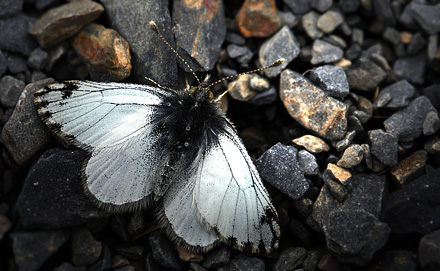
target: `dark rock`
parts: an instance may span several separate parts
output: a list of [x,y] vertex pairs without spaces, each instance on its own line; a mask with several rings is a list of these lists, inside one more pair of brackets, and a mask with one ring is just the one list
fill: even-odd
[[104,5],[111,27],[117,31],[120,35],[126,39],[130,47],[133,74],[136,81],[142,83],[152,83],[144,77],[150,78],[160,85],[176,89],[177,85],[177,70],[176,57],[170,49],[150,27],[149,22],[154,21],[157,25],[160,32],[171,46],[176,47],[171,29],[171,20],[167,1],[150,1],[146,2],[142,0],[129,1],[121,5],[120,1],[116,0],[104,0],[100,2]]
[[23,72],[25,72],[27,68],[27,63],[26,59],[21,56],[23,55],[11,53],[7,55],[7,66],[10,73],[15,74]]
[[396,22],[393,11],[391,7],[391,0],[372,0],[372,5],[374,9],[375,13],[375,14],[380,21],[386,25],[394,25]]
[[271,35],[281,27],[281,21],[277,13],[275,2],[276,1],[270,0],[252,1],[247,0],[243,4],[240,10],[236,16],[236,22],[239,29],[245,38],[251,37],[267,37]]
[[255,163],[256,166],[262,178],[264,179],[283,193],[293,199],[300,199],[309,187],[309,183],[304,176],[304,170],[301,166],[298,159],[298,153],[297,149],[291,146],[287,146],[277,143],[264,153]]
[[37,47],[37,43],[28,33],[28,28],[35,22],[35,18],[23,14],[19,14],[19,15],[11,17],[5,18],[0,18],[0,29],[3,29],[0,32],[0,49],[23,54],[27,56],[31,53],[33,49]]
[[344,139],[341,140],[336,142],[336,144],[334,144],[334,146],[338,152],[340,152],[346,149],[352,142],[354,138],[357,134],[358,133],[354,130],[347,132],[344,138]]
[[7,61],[4,55],[0,49],[0,76],[1,78],[6,71],[7,67]]
[[389,26],[388,26],[383,33],[383,38],[394,45],[398,45],[401,41],[400,33],[394,28]]
[[59,0],[36,0],[35,6],[37,9],[38,10],[43,10],[50,6],[51,6]]
[[407,4],[400,15],[399,20],[403,25],[409,29],[416,29],[418,28],[418,24],[415,19],[413,14],[413,10],[412,9],[414,5],[421,3],[426,3],[426,1],[424,0],[413,0]]
[[295,270],[295,268],[302,264],[307,255],[307,250],[301,247],[289,247],[281,252],[279,257],[273,266],[273,270],[286,271]]
[[415,4],[411,6],[412,14],[414,18],[428,34],[435,34],[440,32],[440,21],[437,19],[440,18],[440,4],[435,5]]
[[330,96],[339,98],[343,98],[349,94],[349,87],[347,79],[344,71],[341,67],[337,66],[329,65],[324,65],[313,70],[310,74],[310,79],[326,92]]
[[134,236],[140,233],[145,229],[146,225],[146,223],[143,215],[141,211],[137,211],[132,214],[128,225],[127,228],[128,233],[132,236]]
[[314,40],[319,38],[323,36],[324,33],[317,27],[318,20],[320,15],[314,11],[312,10],[306,14],[301,17],[301,23],[302,27],[306,33],[310,38]]
[[295,15],[291,12],[287,11],[285,12],[279,11],[279,14],[278,12],[281,22],[281,24],[289,27],[290,28],[294,28],[299,22],[300,17]]
[[341,265],[339,261],[333,256],[329,253],[325,254],[324,254],[319,261],[317,266],[318,268],[318,270],[339,270],[341,269],[340,265]]
[[153,252],[154,259],[162,266],[172,270],[184,270],[182,262],[179,258],[177,251],[176,252],[175,247],[167,237],[163,234],[158,231],[155,231],[150,234],[149,242]]
[[428,153],[424,150],[418,150],[405,159],[400,162],[396,167],[391,170],[391,174],[393,177],[398,187],[402,187],[408,184],[416,178],[424,174],[425,168],[428,158]]
[[363,158],[363,149],[360,145],[356,144],[353,144],[346,148],[341,158],[337,163],[338,166],[345,168],[351,168],[360,164]]
[[278,99],[278,92],[276,88],[272,86],[268,90],[261,92],[255,94],[248,102],[256,106],[260,106],[270,104],[274,102]]
[[438,34],[434,35],[431,35],[429,38],[428,44],[427,51],[428,60],[431,61],[435,60],[439,46],[437,45],[439,44],[438,39]]
[[355,133],[363,132],[364,130],[364,129],[361,122],[360,122],[359,118],[356,117],[352,115],[348,116],[348,130],[353,131],[357,132]]
[[345,57],[349,60],[353,60],[357,59],[360,55],[362,50],[361,46],[355,43],[356,44],[352,44],[345,52]]
[[380,255],[374,260],[373,260],[369,270],[384,271],[394,270],[405,271],[417,271],[417,259],[416,255],[412,252],[407,250],[395,250],[393,251],[387,251]]
[[382,199],[384,195],[386,186],[386,181],[385,176],[381,176],[374,174],[354,174],[348,184],[344,186],[348,192],[344,202],[339,202],[335,199],[327,185],[323,186],[319,195],[314,204],[312,213],[306,222],[316,230],[322,231],[324,225],[324,221],[332,210],[340,209],[345,210],[358,209],[362,209],[369,213],[373,214],[374,216],[379,217],[382,207]]
[[358,62],[351,66],[345,69],[345,72],[349,83],[350,89],[354,89],[364,91],[371,91],[375,89],[382,81],[386,79],[386,74],[382,68],[371,61],[362,57]]
[[280,74],[282,70],[286,68],[289,63],[299,55],[300,49],[299,44],[290,29],[286,26],[284,26],[272,37],[265,42],[263,44],[260,48],[259,53],[259,61],[261,66],[267,66],[271,64],[275,61],[279,59],[284,58],[285,62],[279,66],[268,69],[264,71],[267,77],[271,78],[276,76]]
[[45,69],[47,71],[51,71],[55,64],[67,53],[70,46],[67,42],[62,42],[58,44],[51,47],[47,49],[48,55],[48,60]]
[[422,52],[416,55],[402,57],[395,61],[393,69],[395,74],[398,79],[404,79],[412,83],[417,84],[423,84],[425,80],[425,76],[427,61],[427,57],[425,52]]
[[0,2],[0,17],[6,17],[19,13],[22,9],[23,4],[23,0],[5,0]]
[[12,249],[16,263],[17,263],[19,270],[30,270],[28,271],[38,270],[46,261],[50,256],[57,252],[60,247],[68,240],[70,234],[68,230],[56,230],[52,231],[45,231],[23,232],[15,232],[10,234],[12,241]]
[[94,271],[109,270],[111,266],[112,261],[112,257],[110,249],[105,245],[102,246],[101,254],[98,260],[93,263],[92,265],[88,266],[87,270],[90,271]]
[[280,82],[280,97],[284,104],[290,115],[302,125],[323,137],[330,140],[338,140],[343,138],[347,130],[347,121],[346,116],[347,110],[347,106],[343,103],[326,95],[325,92],[315,86],[302,75],[287,69],[281,73]]
[[339,0],[338,5],[341,10],[345,13],[351,13],[357,11],[360,5],[361,0]]
[[32,51],[27,61],[28,66],[33,69],[36,70],[42,70],[45,66],[47,62],[48,58],[48,53],[41,48],[42,47],[38,47]]
[[423,122],[423,127],[422,125],[424,135],[431,135],[437,132],[440,128],[440,120],[437,112],[435,111],[430,111],[426,116],[425,120]]
[[440,84],[433,84],[423,89],[423,95],[427,97],[430,101],[433,106],[437,108],[440,108]]
[[231,32],[227,32],[225,37],[225,41],[236,45],[244,45],[246,44],[246,40],[245,39],[242,35],[235,33]]
[[332,5],[333,4],[333,0],[311,0],[310,3],[312,8],[322,13],[323,12],[327,11]]
[[224,246],[220,246],[220,247],[212,251],[208,254],[206,256],[204,261],[203,262],[203,267],[207,269],[212,269],[217,268],[224,265],[228,263],[231,253],[228,247]]
[[332,179],[330,174],[328,173],[330,172],[325,171],[324,174],[323,178],[331,193],[334,198],[335,199],[339,202],[342,203],[346,199],[348,192],[348,191],[344,186],[337,182]]
[[413,38],[412,38],[410,43],[408,46],[407,50],[408,54],[415,54],[421,51],[422,49],[426,47],[427,43],[423,36],[419,31],[418,33],[414,34]]
[[325,41],[318,39],[314,41],[312,51],[312,55],[311,64],[316,65],[316,64],[327,63],[331,63],[339,61],[341,59],[343,55],[343,50],[338,47],[331,44]]
[[189,267],[190,265],[190,270],[195,271],[206,271],[206,269],[202,267],[198,264],[194,262],[190,262]]
[[417,233],[426,234],[431,232],[440,226],[440,197],[438,196],[440,192],[440,169],[437,169],[416,179],[401,189],[393,192],[387,196],[384,200],[381,220],[388,224],[396,234]]
[[330,212],[324,222],[324,226],[323,230],[326,238],[327,246],[342,262],[347,262],[361,265],[366,263],[371,260],[375,252],[384,246],[391,231],[387,224],[381,222],[372,214],[360,209],[352,209],[350,210],[338,209]]
[[[173,3],[173,22],[176,42],[181,50],[187,52],[183,56],[187,55],[187,58],[184,57],[190,65],[193,70],[198,71],[207,71],[212,70],[220,55],[221,46],[225,38],[226,31],[226,27],[222,1],[200,2],[198,5],[191,2],[177,1]],[[179,62],[180,66],[185,70],[189,71],[186,66]],[[190,30],[196,32],[196,35],[189,35]],[[190,63],[197,63],[195,65]]]
[[112,217],[111,225],[112,229],[124,242],[128,242],[130,239],[131,238],[127,230],[127,224],[128,224],[127,220],[124,215],[116,215]]
[[83,227],[78,227],[73,229],[72,236],[71,246],[72,252],[72,264],[79,266],[86,266],[91,264],[97,261],[101,254],[102,248],[102,244],[95,240],[87,228]]
[[3,128],[1,136],[4,144],[16,162],[20,165],[24,165],[45,145],[49,142],[51,138],[50,133],[46,126],[40,119],[36,113],[33,99],[34,93],[42,87],[50,83],[55,82],[51,79],[45,79],[45,80],[30,84],[26,86],[19,99],[19,103],[15,108],[12,115]]
[[330,33],[334,31],[344,20],[343,16],[342,15],[339,11],[333,10],[331,10],[326,12],[320,16],[317,23],[317,27],[325,33]]
[[12,224],[9,218],[6,216],[2,214],[0,214],[0,241],[2,241],[6,233],[11,229],[12,225]]
[[217,269],[219,271],[234,271],[239,270],[258,271],[263,271],[265,270],[265,266],[264,262],[260,259],[253,257],[247,256],[243,254],[240,254],[236,256],[224,266]]
[[134,271],[136,270],[135,267],[129,265],[127,266],[121,267],[119,268],[115,268],[111,270],[118,271]]
[[25,84],[23,81],[16,79],[9,75],[5,75],[7,76],[2,77],[0,81],[0,101],[3,106],[9,107],[13,108],[16,105],[17,101],[25,86]]
[[368,135],[371,142],[371,152],[375,157],[379,159],[379,161],[385,165],[390,166],[396,166],[398,162],[398,142],[397,137],[390,133],[387,133],[380,129],[376,130],[368,131]]
[[405,108],[395,113],[384,121],[384,125],[387,132],[397,137],[399,141],[406,142],[410,142],[416,139],[422,134],[423,130],[423,123],[428,113],[432,111],[437,112],[428,99],[424,96],[420,96],[414,100]]
[[107,217],[108,214],[100,210],[90,198],[85,195],[80,178],[80,174],[85,156],[84,152],[79,150],[51,149],[47,151],[32,165],[26,178],[21,192],[17,202],[17,209],[21,218],[22,226],[27,229],[37,228],[44,229],[49,229],[73,226],[95,221]]
[[398,109],[404,107],[408,105],[410,99],[414,96],[415,89],[407,80],[403,80],[388,86],[380,91],[377,99],[375,103],[375,107],[380,108]]
[[298,152],[299,165],[300,164],[304,170],[305,175],[317,175],[319,171],[319,166],[314,155],[305,150],[302,150]]
[[53,269],[53,271],[87,271],[87,268],[83,266],[75,266],[67,262],[66,262],[62,264]]
[[432,271],[439,270],[440,266],[440,230],[436,230],[424,236],[420,241],[418,249],[419,261],[421,266],[423,270]]
[[310,11],[311,7],[311,5],[310,0],[283,0],[283,1],[295,14],[300,15],[304,14]]
[[352,36],[351,38],[353,43],[355,43],[360,46],[363,45],[364,41],[364,33],[361,29],[357,28],[354,28],[352,32]]
[[236,58],[240,56],[244,55],[249,52],[251,52],[249,48],[246,46],[240,46],[235,44],[231,44],[227,46],[227,51],[230,58]]
[[142,246],[139,245],[133,245],[127,244],[129,245],[122,245],[115,248],[115,253],[132,260],[138,260],[142,255],[145,249],[143,244]]
[[31,83],[33,83],[43,80],[47,78],[47,75],[44,73],[40,71],[34,71],[33,73],[32,71],[31,78]]
[[119,255],[115,255],[115,256],[112,260],[112,262],[111,267],[114,268],[122,267],[130,264],[129,260]]

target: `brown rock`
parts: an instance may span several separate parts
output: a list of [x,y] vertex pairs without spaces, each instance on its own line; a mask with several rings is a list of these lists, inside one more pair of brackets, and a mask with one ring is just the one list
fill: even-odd
[[390,171],[396,183],[400,188],[410,183],[411,181],[424,174],[424,170],[427,162],[428,157],[428,153],[423,150],[418,150],[410,156],[403,160],[395,167]]
[[349,182],[352,176],[350,172],[346,169],[340,167],[334,164],[330,163],[327,165],[327,169],[333,176],[334,177],[344,185],[347,185]]
[[236,22],[238,26],[241,33],[246,37],[268,37],[276,31],[281,27],[281,21],[278,15],[274,0],[246,0],[236,17]]
[[287,69],[281,73],[280,80],[280,97],[289,113],[297,121],[306,128],[329,140],[338,140],[343,139],[347,131],[347,105],[329,96],[322,90],[315,86],[307,79],[300,74]]
[[301,137],[293,140],[292,141],[293,143],[299,146],[303,147],[308,151],[312,153],[315,153],[326,152],[330,150],[330,148],[325,142],[325,141],[315,136],[311,135],[305,135]]
[[182,261],[189,262],[199,262],[203,261],[203,256],[202,254],[189,251],[182,247],[178,246],[177,245],[177,249],[179,256],[179,257]]
[[25,165],[31,157],[35,154],[51,140],[51,134],[44,123],[40,119],[35,109],[33,98],[34,93],[42,87],[54,82],[54,79],[49,78],[27,85],[23,91],[14,110],[12,115],[3,128],[1,136],[4,144],[18,165]]
[[89,71],[92,80],[99,81],[121,81],[130,75],[131,69],[131,59],[128,42],[113,29],[108,29],[101,25],[97,24],[90,24],[85,27],[76,35],[71,40],[71,44],[82,60],[87,64]]
[[228,87],[229,93],[233,99],[240,101],[247,101],[249,100],[257,94],[257,92],[249,87],[249,80],[250,76],[249,74],[245,74],[238,77],[238,79],[230,83],[229,83]]
[[95,2],[94,1],[83,1],[76,1],[59,6],[60,7],[53,8],[48,11],[29,28],[29,33],[34,36],[42,47],[46,48],[72,36],[80,30],[84,26],[98,18],[104,9],[101,5]]
[[363,158],[363,149],[360,145],[356,144],[352,144],[345,150],[341,158],[337,163],[338,166],[346,168],[351,168],[355,166],[360,164]]

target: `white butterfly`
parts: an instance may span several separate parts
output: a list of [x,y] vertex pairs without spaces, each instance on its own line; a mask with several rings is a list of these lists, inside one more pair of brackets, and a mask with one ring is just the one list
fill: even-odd
[[277,247],[280,234],[277,213],[253,163],[231,123],[210,96],[209,89],[200,85],[190,90],[173,91],[164,88],[145,85],[116,83],[102,83],[86,81],[69,81],[50,85],[35,93],[35,103],[39,114],[51,131],[61,138],[80,148],[87,150],[90,154],[84,163],[82,177],[85,189],[100,206],[108,210],[120,212],[138,210],[152,204],[158,205],[157,217],[160,225],[177,244],[193,251],[207,251],[221,241],[241,250],[269,253]]

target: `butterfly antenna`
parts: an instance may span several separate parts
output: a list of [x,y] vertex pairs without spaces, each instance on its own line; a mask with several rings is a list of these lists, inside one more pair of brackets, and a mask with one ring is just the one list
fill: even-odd
[[172,89],[161,85],[152,79],[147,77],[143,77],[147,80],[151,82],[158,87],[162,89],[164,89],[175,93],[176,91]]
[[[254,73],[258,72],[263,71],[270,68],[275,67],[282,65],[285,61],[286,60],[282,58],[275,61],[271,64],[267,66],[257,69],[245,72],[238,74],[225,77],[216,81],[212,83],[206,87],[208,89],[213,86],[224,81],[243,75]],[[214,100],[214,102],[218,102],[226,93],[230,91],[229,89],[228,89],[220,95]]]
[[162,35],[159,30],[157,25],[152,21],[150,21],[149,24],[150,26],[162,40],[172,51],[188,68],[191,72],[197,81],[199,86],[201,83],[201,82],[195,73],[189,65],[179,54],[169,43]]

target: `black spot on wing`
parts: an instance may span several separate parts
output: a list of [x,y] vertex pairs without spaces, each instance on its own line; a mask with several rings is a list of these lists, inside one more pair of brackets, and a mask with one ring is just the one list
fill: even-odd
[[79,87],[76,83],[72,82],[64,82],[64,87],[59,89],[61,92],[62,90],[62,99],[66,99],[70,97],[72,95],[73,91],[78,89]]
[[42,88],[34,94],[34,97],[38,97],[46,95],[48,92],[53,91],[48,87],[50,86],[46,86]]

